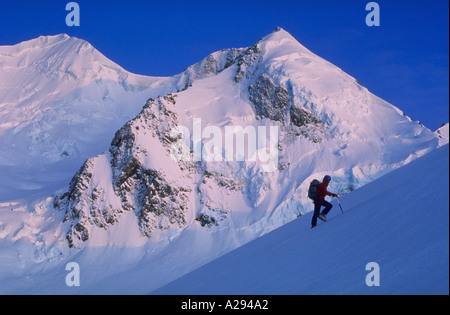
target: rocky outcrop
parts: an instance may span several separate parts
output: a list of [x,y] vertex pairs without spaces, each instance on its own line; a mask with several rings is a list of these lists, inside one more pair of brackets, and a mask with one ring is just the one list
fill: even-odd
[[248,89],[249,93],[249,100],[253,103],[256,116],[260,118],[267,118],[272,120],[281,122],[285,121],[287,109],[290,104],[289,92],[283,87],[275,84],[272,78],[271,78],[266,74],[261,74],[254,84],[250,85]]
[[155,229],[163,230],[173,226],[177,226],[181,228],[186,224],[185,213],[189,189],[170,184],[164,178],[162,174],[158,171],[146,168],[136,158],[132,158],[122,171],[114,184],[115,193],[120,197],[123,209],[135,212],[138,218],[139,227],[143,235],[150,237]]
[[66,235],[70,247],[75,246],[79,241],[83,242],[89,240],[89,230],[91,226],[95,226],[99,228],[106,229],[118,222],[119,217],[123,210],[121,207],[115,207],[110,203],[111,199],[108,188],[101,185],[95,176],[95,168],[101,166],[105,161],[104,156],[97,156],[86,161],[70,182],[69,190],[61,196],[56,197],[54,201],[54,208],[65,211],[64,222],[70,222],[70,226]]
[[292,124],[298,127],[301,127],[306,126],[310,124],[314,124],[317,125],[322,123],[322,121],[313,114],[305,109],[293,106],[292,106],[289,113],[290,115],[290,120]]
[[244,50],[242,54],[236,59],[238,69],[236,73],[235,80],[239,84],[244,78],[249,79],[253,77],[255,71],[257,66],[262,60],[262,53],[259,47],[257,42],[252,46]]
[[297,104],[291,97],[287,87],[277,84],[270,76],[264,73],[256,79],[255,83],[251,84],[248,89],[249,93],[249,100],[253,103],[256,116],[260,119],[265,118],[282,123],[285,126],[289,121],[291,125],[298,127],[302,127],[310,125],[318,125],[323,122],[305,106],[309,103]]
[[182,90],[184,90],[191,86],[194,81],[198,79],[201,79],[218,74],[231,66],[241,59],[243,53],[245,54],[246,49],[225,49],[214,53],[210,55],[201,61],[189,67],[182,73],[181,77],[181,81],[180,85],[183,86]]
[[186,212],[190,189],[168,181],[163,173],[146,165],[147,157],[152,154],[151,149],[145,145],[145,141],[140,141],[144,137],[150,137],[156,139],[162,143],[170,143],[169,131],[177,124],[176,114],[168,108],[175,104],[175,95],[168,95],[156,100],[150,99],[137,117],[126,124],[118,131],[111,143],[109,151],[99,156],[88,159],[75,175],[70,183],[68,192],[55,198],[54,207],[65,212],[64,222],[70,222],[70,226],[66,237],[70,247],[77,246],[89,239],[91,228],[96,227],[106,230],[118,222],[120,215],[126,211],[134,211],[142,235],[150,238],[155,230],[163,230],[175,226],[181,228],[186,224]]

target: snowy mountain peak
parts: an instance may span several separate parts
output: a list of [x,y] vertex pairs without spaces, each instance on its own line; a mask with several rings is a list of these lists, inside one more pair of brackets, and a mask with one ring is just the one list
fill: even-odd
[[293,36],[287,31],[284,28],[280,27],[276,27],[271,33],[265,36],[261,39],[262,42],[267,41],[277,41],[279,42],[283,40],[288,41],[293,41],[298,43],[297,39]]
[[65,59],[71,59],[73,56],[80,55],[82,48],[89,48],[91,49],[90,53],[95,53],[95,49],[86,41],[75,37],[71,37],[66,34],[59,34],[61,35],[45,36],[41,36],[35,39],[33,39],[11,46],[0,46],[0,53],[5,57],[13,57],[26,56],[30,59],[42,59],[49,56],[49,54],[58,55]]
[[261,42],[266,42],[270,41],[279,42],[286,41],[291,41],[299,43],[296,38],[295,38],[287,31],[281,27],[276,27],[272,32],[267,35],[263,37],[262,36]]
[[273,32],[269,34],[264,37],[257,43],[261,50],[265,51],[264,57],[268,62],[271,58],[274,63],[278,58],[291,60],[296,59],[303,57],[307,57],[315,59],[322,59],[316,55],[304,46],[295,38],[287,31],[282,28],[276,28]]
[[[18,44],[9,46],[0,46],[0,51],[5,54],[7,53],[11,54],[15,53],[24,52],[29,49],[43,48],[64,42],[71,38],[68,34],[60,34],[58,35],[40,36],[40,37],[22,42]],[[83,41],[80,38],[79,41]]]
[[136,81],[138,77],[128,73],[115,63],[107,58],[86,41],[75,37],[71,37],[66,34],[51,36],[42,36],[36,39],[29,40],[13,46],[0,46],[0,68],[5,72],[17,72],[17,70],[22,70],[30,76],[30,72],[42,75],[49,79],[57,80],[59,83],[67,81],[75,81],[79,84],[85,85],[95,80],[111,80],[117,82],[123,81],[130,76]]
[[35,47],[39,47],[43,48],[57,44],[61,44],[68,41],[77,42],[81,44],[90,44],[86,41],[75,37],[68,36],[70,35],[63,33],[62,34],[41,36],[35,39],[32,39],[24,42],[18,45],[24,46]]

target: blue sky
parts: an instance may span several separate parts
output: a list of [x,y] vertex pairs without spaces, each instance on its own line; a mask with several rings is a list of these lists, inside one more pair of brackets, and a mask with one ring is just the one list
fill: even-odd
[[449,2],[445,0],[390,0],[376,1],[380,7],[381,26],[369,28],[365,23],[367,0],[283,0],[273,1],[259,0],[197,1],[95,0],[77,0],[81,10],[81,27],[68,27],[65,23],[67,12],[65,7],[69,0],[17,0],[0,2],[0,45],[11,45],[43,35],[52,35],[64,33],[87,40],[109,58],[131,72],[154,76],[174,75],[213,52],[224,48],[247,47],[279,26],[287,30],[301,43],[315,53],[333,63],[354,77],[372,92],[403,110],[409,116],[434,130],[449,119]]

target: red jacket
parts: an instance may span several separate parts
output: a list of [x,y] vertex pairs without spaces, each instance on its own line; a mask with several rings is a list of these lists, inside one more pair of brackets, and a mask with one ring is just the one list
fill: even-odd
[[322,182],[322,183],[317,186],[317,190],[318,198],[320,199],[324,199],[326,195],[330,196],[334,196],[335,194],[328,191],[327,188],[328,184]]

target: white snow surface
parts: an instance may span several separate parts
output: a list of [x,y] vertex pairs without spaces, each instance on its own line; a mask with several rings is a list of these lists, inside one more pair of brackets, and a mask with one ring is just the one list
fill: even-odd
[[[311,214],[302,217],[241,247],[157,290],[152,294],[217,295],[235,294],[240,295],[285,295],[300,294],[311,295],[334,294],[430,294],[449,295],[449,148],[448,144],[442,148],[378,179],[371,183],[343,197],[340,202],[344,210],[342,215],[335,201],[327,223],[321,223],[314,229],[309,229]],[[366,278],[373,269],[365,267],[372,262],[378,263],[380,280],[379,286],[367,286]]]
[[[305,194],[310,181],[328,174],[333,176],[332,190],[344,195],[445,145],[449,141],[412,120],[395,107],[375,96],[340,69],[312,53],[281,28],[257,42],[259,50],[258,62],[251,64],[240,82],[236,82],[237,62],[225,68],[230,58],[244,52],[243,48],[216,52],[175,77],[159,78],[131,74],[104,56],[85,41],[64,35],[42,37],[13,46],[0,46],[0,239],[0,293],[58,294],[103,293],[149,293],[211,261],[291,221],[302,230],[308,223],[312,206]],[[140,233],[135,213],[124,211],[117,223],[106,229],[90,226],[90,239],[79,248],[68,248],[66,235],[70,222],[63,222],[66,215],[53,209],[54,197],[66,191],[71,178],[87,158],[94,157],[92,182],[85,192],[88,196],[98,187],[102,188],[105,206],[121,207],[111,182],[112,168],[107,150],[116,130],[139,113],[146,101],[169,93],[176,94],[176,103],[170,110],[177,114],[179,124],[192,129],[193,118],[201,119],[203,128],[207,126],[277,126],[280,131],[279,169],[269,173],[259,173],[260,162],[203,162],[204,170],[220,175],[234,186],[235,190],[223,188],[215,180],[188,173],[171,160],[159,139],[146,133],[147,126],[140,120],[134,120],[136,143],[140,152],[151,152],[143,158],[145,166],[159,171],[169,183],[182,184],[190,188],[185,226],[156,231],[149,239]],[[303,107],[321,120],[321,124],[309,128],[292,126],[289,120],[282,122],[256,118],[253,105],[249,99],[249,88],[261,75],[289,91],[291,106]],[[217,227],[203,228],[195,219],[196,215],[211,208],[223,210],[226,214]],[[82,276],[80,287],[66,287],[67,262],[79,262]],[[336,221],[371,211],[352,211],[365,198],[342,200],[350,211]],[[325,226],[307,233],[319,233]],[[305,215],[295,221],[299,213]],[[330,239],[336,234],[328,232]]]
[[439,146],[441,146],[445,145],[449,143],[449,123],[447,123],[443,125],[435,132],[438,135],[439,139]]

